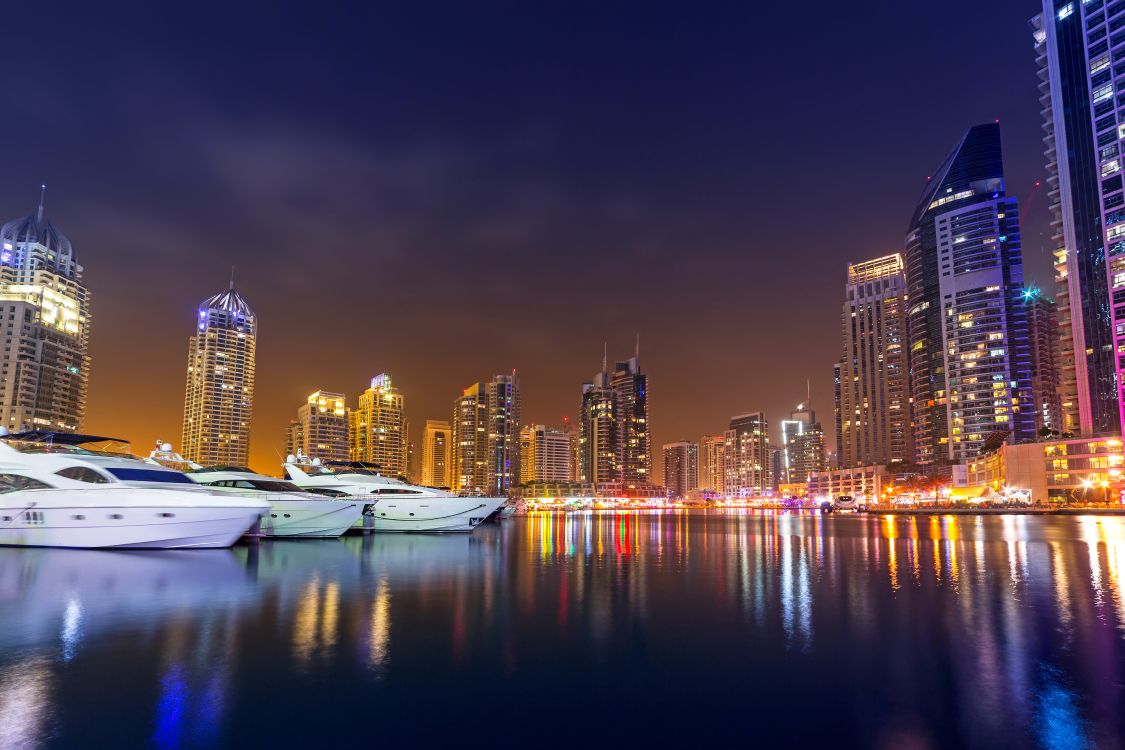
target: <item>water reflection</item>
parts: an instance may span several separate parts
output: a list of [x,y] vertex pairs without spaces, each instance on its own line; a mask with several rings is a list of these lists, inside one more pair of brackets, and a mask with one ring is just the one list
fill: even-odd
[[[355,720],[376,715],[385,741],[453,740],[495,705],[504,705],[506,745],[541,731],[536,718],[543,707],[567,706],[567,721],[542,744],[565,744],[595,732],[602,743],[652,737],[649,726],[627,728],[600,709],[720,716],[723,721],[661,723],[655,739],[668,745],[745,729],[765,744],[1020,747],[1120,746],[1125,676],[1124,518],[834,516],[730,510],[723,512],[580,513],[531,515],[466,536],[370,536],[327,541],[277,542],[223,552],[116,554],[78,551],[0,550],[0,747],[153,745],[164,747],[344,741]],[[303,729],[290,720],[295,709],[316,720]]]

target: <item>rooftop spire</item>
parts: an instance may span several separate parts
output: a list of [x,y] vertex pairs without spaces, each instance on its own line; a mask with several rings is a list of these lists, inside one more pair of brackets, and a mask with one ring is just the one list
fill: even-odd
[[37,219],[40,222],[42,222],[44,213],[45,193],[46,189],[46,185],[42,183],[41,188],[41,196],[38,208]]
[[602,371],[603,373],[607,371],[608,347],[607,342],[603,342],[603,358]]
[[235,267],[233,264],[231,267],[230,284],[229,288],[233,291],[235,287]]
[[638,369],[639,367],[639,332],[636,333],[635,352],[635,360],[636,358]]

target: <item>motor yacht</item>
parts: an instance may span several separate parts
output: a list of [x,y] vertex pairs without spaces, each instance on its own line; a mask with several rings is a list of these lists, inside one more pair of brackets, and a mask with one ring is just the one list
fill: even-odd
[[470,532],[505,504],[506,498],[459,496],[442,490],[409,484],[398,479],[382,475],[376,467],[356,462],[323,462],[300,455],[290,455],[284,464],[285,478],[304,490],[363,498],[367,501],[366,520],[376,532]]
[[361,519],[365,503],[350,499],[336,499],[304,491],[293,483],[259,474],[245,467],[221,466],[205,467],[185,460],[167,443],[159,443],[148,458],[149,462],[168,467],[182,467],[189,480],[219,493],[238,495],[266,500],[270,506],[269,513],[262,518],[261,532],[264,536],[274,538],[331,538],[340,536]]
[[0,545],[85,548],[229,548],[269,510],[268,503],[261,499],[216,494],[196,485],[182,473],[146,464],[136,458],[114,456],[81,448],[82,440],[92,437],[47,433],[21,433],[0,436]]

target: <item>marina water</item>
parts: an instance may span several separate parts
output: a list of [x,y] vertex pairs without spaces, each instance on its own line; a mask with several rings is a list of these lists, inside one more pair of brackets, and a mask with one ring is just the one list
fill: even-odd
[[1121,747],[1125,723],[1125,517],[833,516],[782,512],[680,511],[530,515],[455,536],[381,534],[320,541],[269,542],[222,551],[128,552],[0,548],[0,747],[120,747],[455,746],[697,746],[703,742],[732,742],[760,747]]

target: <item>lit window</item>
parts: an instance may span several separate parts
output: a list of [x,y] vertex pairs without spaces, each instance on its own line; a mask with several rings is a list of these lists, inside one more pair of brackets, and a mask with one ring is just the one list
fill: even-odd
[[1073,3],[1069,3],[1061,8],[1058,12],[1057,16],[1060,21],[1065,19],[1073,14],[1074,10],[1074,6]]
[[1092,99],[1095,104],[1112,98],[1113,94],[1113,84],[1107,84],[1094,91]]
[[1102,177],[1105,177],[1115,173],[1121,170],[1120,162],[1118,159],[1114,159],[1102,165],[1101,172]]
[[1090,74],[1093,75],[1109,67],[1110,65],[1110,56],[1107,54],[1093,60],[1090,64]]

